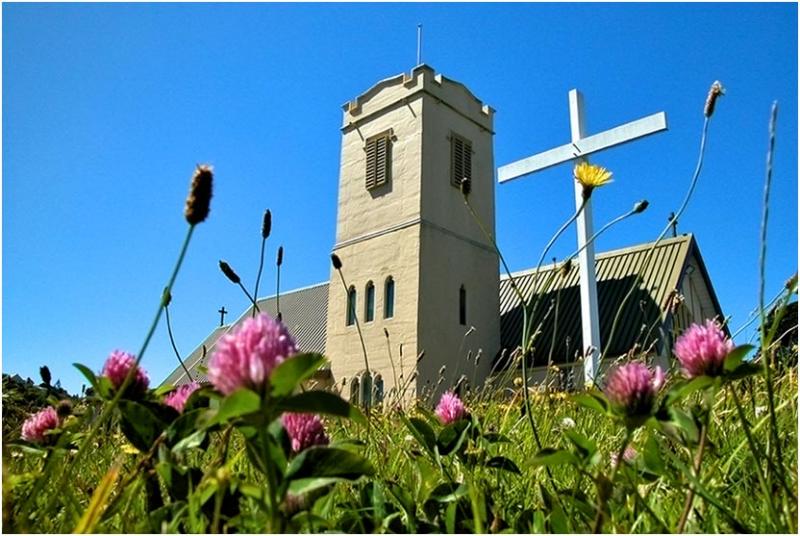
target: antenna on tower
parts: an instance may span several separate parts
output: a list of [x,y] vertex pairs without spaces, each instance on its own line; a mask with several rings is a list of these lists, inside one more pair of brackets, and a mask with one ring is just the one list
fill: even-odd
[[422,25],[420,22],[417,26],[417,58],[416,65],[420,65],[422,61],[421,57],[422,51]]

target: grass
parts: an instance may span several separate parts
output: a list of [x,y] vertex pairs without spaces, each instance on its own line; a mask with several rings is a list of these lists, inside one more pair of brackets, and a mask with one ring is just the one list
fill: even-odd
[[[459,531],[523,532],[546,531],[590,532],[598,487],[591,477],[566,464],[549,465],[553,478],[549,483],[544,466],[535,464],[539,452],[523,412],[520,390],[508,400],[491,399],[466,405],[485,433],[502,434],[508,441],[488,445],[470,438],[463,447],[469,457],[441,456],[438,467],[402,420],[408,416],[424,416],[430,411],[422,407],[403,412],[374,409],[370,417],[371,429],[344,419],[327,419],[327,426],[333,442],[357,439],[363,446],[358,449],[374,465],[375,475],[349,483],[336,483],[288,528],[301,531],[447,531],[449,504],[457,505],[449,526]],[[45,487],[35,502],[45,504],[45,495],[57,495],[59,506],[55,512],[32,510],[32,517],[19,519],[19,509],[41,472],[43,459],[12,448],[4,463],[4,518],[6,531],[71,532],[88,509],[93,494],[111,467],[118,463],[120,476],[114,485],[93,530],[107,532],[188,531],[209,532],[214,516],[197,505],[187,504],[175,523],[153,524],[153,512],[149,511],[140,454],[133,450],[115,423],[97,435],[89,454],[74,471],[70,484],[58,490]],[[719,391],[714,401],[709,441],[701,478],[702,487],[685,530],[689,532],[730,532],[745,529],[755,532],[796,531],[797,502],[775,505],[783,516],[779,527],[765,515],[765,498],[753,471],[753,463],[730,390],[738,389],[755,440],[762,446],[770,442],[769,414],[763,411],[768,402],[761,378],[751,378]],[[657,476],[628,464],[621,467],[618,488],[609,498],[609,513],[603,529],[610,532],[666,532],[675,530],[690,483],[684,472],[694,454],[650,427],[642,427],[634,432],[632,444],[643,458],[655,444],[664,470]],[[617,451],[626,431],[614,421],[564,398],[563,393],[533,392],[532,405],[543,445],[556,449],[570,449],[565,418],[575,421],[574,430],[597,444],[596,466],[603,475],[609,473],[611,453]],[[219,465],[223,431],[214,434],[207,449],[189,449],[184,464],[206,470],[206,479],[220,479],[257,489],[267,485],[245,454],[243,435],[233,432],[224,471]],[[789,369],[775,382],[776,415],[786,466],[779,468],[796,498],[797,482],[797,369]],[[243,495],[238,514],[216,528],[252,532],[264,531],[266,520],[259,500]],[[503,455],[519,468],[520,474],[464,460],[476,460]],[[467,488],[458,499],[442,503],[430,499],[443,487],[453,483]],[[63,460],[68,464],[74,450]],[[558,490],[561,506],[554,498]]]

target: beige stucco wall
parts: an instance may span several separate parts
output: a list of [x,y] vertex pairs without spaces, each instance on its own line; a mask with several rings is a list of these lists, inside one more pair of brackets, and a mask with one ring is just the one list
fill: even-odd
[[[364,338],[371,370],[380,372],[384,380],[384,389],[387,393],[394,385],[394,372],[399,377],[401,373],[399,346],[403,345],[403,368],[406,379],[412,372],[417,352],[417,317],[419,261],[419,226],[414,226],[340,248],[335,252],[340,256],[347,284],[355,287],[357,291],[357,314]],[[366,367],[356,325],[346,326],[346,292],[337,273],[332,269],[329,291],[326,352],[331,362],[335,381],[341,382],[343,378],[351,378]],[[364,313],[366,284],[371,280],[375,286],[375,319],[371,322],[366,322]],[[385,281],[390,275],[395,281],[394,317],[385,319]],[[393,373],[384,328],[389,332],[395,369]]]
[[[344,107],[336,244],[333,249],[342,260],[345,277],[358,291],[357,309],[371,368],[382,373],[387,394],[395,383],[383,328],[389,330],[396,375],[400,374],[398,346],[403,343],[405,377],[410,375],[419,351],[426,352],[418,370],[420,379],[409,391],[420,394],[427,384],[436,385],[440,366],[447,364],[446,388],[462,373],[480,381],[486,376],[499,344],[499,260],[464,205],[460,190],[450,185],[450,132],[455,132],[472,142],[473,183],[471,200],[490,232],[494,234],[494,197],[492,135],[493,110],[476,99],[464,86],[435,74],[431,68],[421,65],[409,74],[385,79]],[[346,292],[336,272],[332,270],[329,297],[326,350],[337,382],[364,369],[364,361],[356,326],[346,326]],[[394,136],[391,149],[391,178],[388,184],[372,191],[365,188],[365,139],[391,128]],[[395,280],[395,316],[384,320],[384,282],[390,274]],[[364,296],[368,280],[375,284],[375,321],[364,323]],[[463,283],[467,291],[467,326],[458,324],[458,289]],[[463,361],[470,351],[474,357],[480,349],[482,353],[478,368]],[[472,325],[476,330],[462,343],[465,333]]]

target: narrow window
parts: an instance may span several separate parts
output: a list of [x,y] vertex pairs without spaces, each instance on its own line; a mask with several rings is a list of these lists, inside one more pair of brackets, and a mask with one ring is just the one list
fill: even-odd
[[459,321],[461,325],[466,325],[467,321],[466,320],[466,291],[464,286],[462,285],[459,291]]
[[381,374],[376,374],[375,379],[374,396],[373,398],[376,404],[380,404],[383,400],[384,396],[384,381]]
[[360,403],[364,408],[369,408],[372,404],[372,388],[373,384],[371,376],[364,371],[361,375]]
[[356,313],[356,292],[355,288],[351,286],[349,290],[348,289],[347,302],[346,325],[350,326],[355,323]]
[[350,386],[350,402],[353,404],[358,405],[359,403],[360,386],[360,382],[357,376],[352,379]]
[[472,149],[471,142],[460,136],[451,132],[451,184],[459,189],[463,179],[472,180],[472,165],[471,161],[472,153]]
[[390,180],[391,162],[391,141],[392,131],[390,130],[367,139],[365,147],[366,157],[366,186],[367,190],[373,189],[385,184]]
[[365,295],[365,312],[364,317],[366,322],[370,322],[374,320],[374,313],[375,291],[374,285],[371,281],[367,283]]
[[384,311],[384,318],[392,318],[394,314],[394,304],[395,286],[395,282],[391,276],[386,279],[385,284]]

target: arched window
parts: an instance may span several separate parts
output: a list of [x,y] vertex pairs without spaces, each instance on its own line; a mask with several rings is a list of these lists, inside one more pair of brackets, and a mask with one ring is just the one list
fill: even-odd
[[371,376],[365,372],[362,372],[360,375],[361,384],[360,389],[360,403],[362,407],[367,408],[372,407],[372,388],[373,384]]
[[375,296],[375,290],[374,285],[371,281],[367,283],[365,294],[365,312],[364,314],[365,322],[370,322],[374,320]]
[[466,325],[467,322],[466,317],[466,291],[464,285],[461,285],[459,292],[459,321],[461,325]]
[[390,276],[386,279],[385,284],[384,309],[384,318],[392,318],[394,314],[394,306],[395,284],[394,279]]
[[349,326],[355,324],[356,314],[356,299],[357,299],[355,287],[351,286],[348,291],[347,300],[346,325]]
[[349,399],[352,404],[358,405],[359,401],[360,382],[357,376],[351,380],[350,387],[350,395]]
[[374,389],[374,395],[373,400],[374,398],[376,404],[380,404],[383,400],[384,396],[384,381],[381,374],[376,374],[375,378]]

